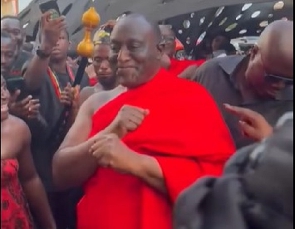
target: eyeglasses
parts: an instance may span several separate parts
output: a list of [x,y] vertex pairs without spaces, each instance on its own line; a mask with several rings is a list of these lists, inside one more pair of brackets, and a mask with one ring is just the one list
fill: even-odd
[[162,41],[164,44],[173,42],[174,40],[175,42],[175,37],[173,36],[163,36],[162,39]]
[[[265,72],[264,75],[264,77],[268,82],[273,83],[284,82],[285,85],[290,86],[288,85],[293,85],[293,78],[286,77],[282,76],[275,75],[273,74],[269,74]],[[264,70],[265,68],[264,63],[262,57],[263,56],[260,56],[261,60],[261,63]],[[259,50],[259,47],[257,44],[253,46],[253,50],[256,46]]]
[[285,85],[293,85],[293,79],[291,78],[281,76],[270,74],[265,73],[265,79],[269,82],[275,83],[280,82],[284,82]]

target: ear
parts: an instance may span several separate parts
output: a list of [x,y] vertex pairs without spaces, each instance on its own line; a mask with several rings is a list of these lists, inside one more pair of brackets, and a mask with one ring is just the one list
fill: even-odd
[[256,56],[259,51],[259,47],[256,45],[254,45],[251,49],[249,53],[250,53],[249,56],[250,54],[250,59],[253,60]]
[[164,51],[164,47],[165,47],[163,43],[159,43],[157,46],[157,52],[158,50],[157,59],[160,60],[161,59]]

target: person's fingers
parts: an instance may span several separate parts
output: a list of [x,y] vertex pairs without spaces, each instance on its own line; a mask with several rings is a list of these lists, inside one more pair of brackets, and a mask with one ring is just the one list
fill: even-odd
[[124,107],[123,105],[122,111],[130,113],[138,113],[146,115],[150,112],[148,111],[150,110],[139,107],[129,105],[125,105]]
[[49,11],[45,12],[43,15],[42,13],[41,20],[42,25],[43,24],[50,20],[51,14],[51,13],[52,12]]
[[71,101],[66,99],[61,99],[60,101],[62,104],[70,106],[71,105]]
[[29,111],[39,111],[40,107],[40,104],[33,104],[35,105],[30,105],[29,107]]
[[104,136],[100,136],[100,137],[96,139],[92,146],[90,147],[89,151],[91,154],[97,150],[98,148],[99,150],[101,146],[106,142],[106,138]]
[[34,99],[30,100],[31,107],[32,106],[39,104],[40,104],[40,100],[38,99]]
[[126,128],[125,132],[126,130],[127,132],[130,131],[134,131],[139,125],[139,124],[134,122],[131,120],[126,123],[124,128]]
[[133,123],[137,125],[137,126],[141,124],[144,118],[144,115],[138,115],[136,116],[132,114],[132,115],[126,118],[127,120],[125,121],[129,122],[128,121]]
[[20,90],[16,90],[15,92],[11,94],[10,100],[11,102],[15,102],[20,94],[22,92]]
[[256,140],[258,135],[259,135],[258,130],[256,129],[248,123],[243,121],[239,121],[239,125],[244,135],[251,138]]
[[229,112],[239,117],[243,117],[243,118],[252,120],[252,119],[257,117],[257,113],[255,111],[249,110],[251,109],[235,106],[233,106],[228,104],[224,104],[224,108]]
[[26,97],[26,98],[21,101],[20,100],[20,105],[23,106],[27,105],[30,101],[31,99],[32,101],[32,96],[30,95]]

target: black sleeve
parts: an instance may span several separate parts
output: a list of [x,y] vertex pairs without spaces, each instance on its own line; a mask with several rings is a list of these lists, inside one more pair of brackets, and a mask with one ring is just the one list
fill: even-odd
[[44,117],[43,117],[40,113],[36,119],[30,119],[26,120],[26,122],[30,129],[32,137],[32,139],[36,141],[37,139],[38,141],[41,140],[41,141],[44,140],[39,137],[43,137],[48,131],[48,124]]
[[194,81],[201,84],[205,84],[209,83],[207,81],[209,80],[210,82],[212,78],[216,78],[214,77],[220,70],[218,63],[215,59],[214,59],[206,62],[196,69],[195,74],[192,79]]

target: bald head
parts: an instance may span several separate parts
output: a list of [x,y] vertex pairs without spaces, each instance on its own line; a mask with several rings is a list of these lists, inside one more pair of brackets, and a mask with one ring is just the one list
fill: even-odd
[[282,90],[292,84],[293,72],[293,22],[285,21],[275,21],[265,28],[258,40],[257,44],[251,50],[249,56],[249,60],[245,75],[248,85],[251,85],[253,92],[259,97],[275,99],[279,97]]
[[270,65],[274,63],[278,62],[286,68],[290,70],[290,77],[293,77],[293,74],[291,72],[293,72],[293,22],[280,20],[272,23],[268,25],[262,33],[257,43],[260,48],[262,53],[265,57],[270,63]]
[[162,52],[159,45],[162,39],[159,27],[156,23],[142,15],[132,13],[118,20],[111,34],[111,64],[116,69],[116,73],[119,79],[119,83],[125,87],[132,88],[136,87],[148,81],[157,73],[160,68]]
[[126,23],[130,23],[140,25],[141,28],[143,28],[147,29],[151,31],[154,37],[157,44],[159,44],[161,41],[161,32],[159,28],[157,23],[150,19],[149,19],[143,15],[136,13],[131,13],[119,19],[116,25],[118,25],[128,22]]

